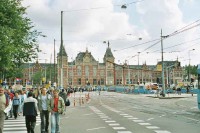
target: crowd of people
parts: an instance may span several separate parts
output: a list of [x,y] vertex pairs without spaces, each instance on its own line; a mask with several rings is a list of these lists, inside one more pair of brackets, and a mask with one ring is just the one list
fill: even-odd
[[[2,86],[0,86],[0,133],[4,132],[3,131],[4,120],[14,117],[14,119],[18,119],[16,118],[21,115],[25,116],[26,127],[28,133],[34,133],[34,131],[36,123],[36,117],[39,113],[40,114],[41,122],[41,133],[59,133],[60,131],[60,116],[61,114],[65,114],[66,110],[66,106],[70,105],[68,98],[70,92],[68,90],[62,89],[57,89],[54,87],[47,88],[43,87],[33,88],[27,88],[25,89],[19,88],[16,90],[11,87],[7,88],[7,89]],[[51,123],[51,131],[49,128],[49,123]]]

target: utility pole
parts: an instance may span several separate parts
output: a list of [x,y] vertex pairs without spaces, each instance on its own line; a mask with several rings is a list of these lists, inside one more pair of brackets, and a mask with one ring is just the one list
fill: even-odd
[[162,92],[163,90],[162,94],[163,92],[163,97],[165,97],[165,85],[164,72],[164,67],[163,54],[163,40],[164,36],[162,36],[162,28],[161,31],[161,52],[162,66]]
[[140,81],[139,70],[139,56],[140,52],[138,52],[138,82],[140,85]]
[[54,83],[56,83],[56,66],[55,61],[56,63],[55,54],[55,38],[54,40]]
[[60,77],[60,87],[63,88],[63,11],[61,11],[61,64],[60,62],[61,66]]
[[52,66],[51,63],[52,65],[51,59],[52,61],[52,55],[51,53],[50,60],[50,80],[52,83]]

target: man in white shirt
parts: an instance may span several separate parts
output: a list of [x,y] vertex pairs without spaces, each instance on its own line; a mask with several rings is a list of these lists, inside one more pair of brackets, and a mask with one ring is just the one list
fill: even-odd
[[41,124],[41,133],[48,133],[49,121],[49,114],[50,112],[48,110],[49,103],[51,98],[51,95],[49,94],[47,94],[47,90],[44,86],[41,90],[41,93],[38,97],[38,107],[40,112]]

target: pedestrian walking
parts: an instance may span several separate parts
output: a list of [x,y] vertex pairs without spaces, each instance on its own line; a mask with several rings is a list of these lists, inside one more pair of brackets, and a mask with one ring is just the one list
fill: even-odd
[[41,90],[41,93],[38,97],[38,108],[40,112],[41,124],[41,133],[48,133],[49,121],[49,112],[48,107],[50,102],[51,96],[50,94],[47,94],[47,90],[44,86]]
[[37,110],[38,110],[37,104],[37,100],[34,98],[33,97],[33,93],[31,92],[28,93],[28,99],[27,97],[24,101],[23,110],[23,116],[25,116],[26,127],[27,129],[27,133],[34,133],[34,131],[36,123]]
[[5,93],[4,95],[4,89],[0,84],[0,133],[3,133],[3,129],[5,116],[4,111],[5,109],[9,104],[8,98],[7,100]]
[[65,116],[66,111],[66,107],[70,105],[70,103],[68,102],[70,102],[68,98],[66,97],[68,97],[66,91],[65,93],[65,89],[62,89],[60,93],[59,92],[59,96],[63,98],[65,104],[65,108],[63,113]]
[[51,113],[51,133],[60,133],[60,113],[61,115],[64,111],[65,105],[63,98],[59,96],[59,90],[57,89],[56,88],[53,92],[53,98],[51,98],[50,103],[49,110]]
[[18,110],[20,109],[18,109],[20,105],[20,98],[17,92],[15,92],[15,95],[12,102],[13,102],[12,106],[13,104],[13,114],[15,119],[16,119],[18,115]]
[[[14,96],[14,95],[11,91],[11,89],[8,89],[7,94],[8,92],[11,102],[12,103]],[[9,112],[10,118],[12,118],[13,114],[13,107],[11,105],[11,108]],[[8,118],[7,117],[7,119],[8,119]]]

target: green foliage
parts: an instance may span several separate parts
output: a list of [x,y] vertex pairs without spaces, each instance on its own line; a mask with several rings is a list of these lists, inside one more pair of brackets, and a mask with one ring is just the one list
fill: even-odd
[[34,84],[40,84],[41,80],[42,80],[43,72],[41,71],[39,71],[33,75],[32,79]]
[[185,69],[187,72],[190,71],[190,74],[195,75],[197,75],[197,66],[193,65],[195,66],[186,66]]
[[37,53],[39,50],[39,46],[37,40],[41,33],[37,31],[32,29],[33,28],[32,23],[30,19],[26,17],[26,7],[21,6],[21,0],[0,0],[0,72],[8,76],[6,77],[11,77],[13,76],[20,71],[19,69],[22,64],[31,60],[37,57]]

